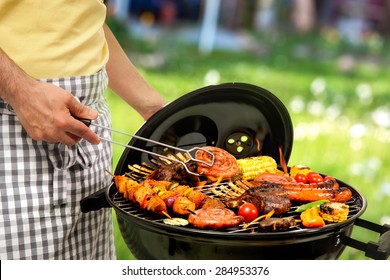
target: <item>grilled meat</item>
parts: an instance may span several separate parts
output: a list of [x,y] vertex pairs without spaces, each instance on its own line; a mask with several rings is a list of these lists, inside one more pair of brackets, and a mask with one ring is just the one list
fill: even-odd
[[212,198],[207,195],[195,190],[189,186],[181,185],[177,183],[173,183],[166,181],[157,181],[152,179],[148,179],[138,183],[124,176],[115,176],[114,180],[119,192],[123,194],[126,199],[131,201],[136,204],[141,208],[155,213],[159,215],[164,215],[168,213],[168,209],[179,215],[187,215],[193,212],[197,209],[202,208],[206,209],[211,208],[225,208],[225,205],[218,199]]
[[210,154],[204,151],[211,152],[214,156],[214,163],[210,166],[200,162],[198,164],[198,173],[208,177],[211,181],[215,181],[219,178],[225,179],[229,179],[233,177],[238,175],[239,168],[237,161],[235,157],[225,150],[217,147],[211,146],[206,146],[201,148],[204,150],[197,150],[196,155],[195,154],[196,159],[207,163],[211,163],[211,158]]
[[272,173],[265,173],[257,176],[254,179],[255,182],[260,182],[264,181],[269,182],[282,184],[287,183],[292,183],[296,181],[291,177],[283,173],[276,173],[278,174]]
[[[183,185],[195,185],[199,182],[199,178],[195,175],[189,174],[181,163],[176,162],[168,165],[162,165],[154,169],[151,173],[147,175],[145,179],[150,179],[159,181],[163,181],[176,182]],[[196,172],[197,164],[187,164],[188,169]]]
[[260,231],[270,232],[277,231],[283,231],[287,230],[291,227],[295,226],[296,222],[294,217],[286,217],[282,218],[271,218],[263,220],[259,222],[259,227]]
[[201,208],[190,214],[188,218],[189,223],[195,227],[204,229],[205,228],[210,228],[217,229],[230,227],[234,227],[244,222],[244,218],[235,214],[232,210],[225,208]]
[[201,205],[200,205],[202,209],[211,208],[226,208],[226,205],[218,199],[209,197],[208,198],[203,200]]
[[173,203],[173,209],[174,213],[181,215],[187,215],[195,211],[195,204],[188,199],[187,197],[180,196],[178,197],[177,197]]
[[352,193],[350,189],[346,188],[327,189],[325,188],[312,188],[305,186],[300,187],[298,186],[289,187],[285,186],[287,192],[291,201],[298,202],[303,202],[303,203],[316,201],[319,200],[328,200],[334,202],[345,202],[349,201],[352,197]]
[[290,180],[285,176],[281,174],[263,174],[256,178],[253,184],[265,186],[270,185],[278,185],[283,187],[287,193],[291,201],[296,202],[310,202],[318,200],[326,199],[330,201],[337,202],[345,202],[349,201],[352,197],[352,192],[347,188],[341,188],[338,183],[336,179],[332,179],[317,183],[311,183],[307,184],[299,183],[295,182],[295,180]]
[[140,208],[146,210],[151,211],[159,215],[162,215],[167,212],[166,203],[158,196],[156,194],[151,187],[150,184],[139,184],[134,181],[123,176],[116,176],[115,181],[118,187],[119,192],[123,193],[125,198],[139,205]]
[[257,207],[259,214],[267,213],[274,209],[275,214],[280,214],[288,212],[291,206],[291,202],[290,201],[287,193],[281,185],[275,184],[267,184],[269,185],[256,186],[249,188],[244,194],[237,198],[232,199],[227,201],[226,205],[231,208],[237,208],[243,204],[244,202],[248,202],[253,204]]

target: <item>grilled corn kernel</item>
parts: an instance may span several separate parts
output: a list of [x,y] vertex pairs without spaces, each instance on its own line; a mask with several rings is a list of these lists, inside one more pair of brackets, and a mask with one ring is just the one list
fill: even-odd
[[293,179],[298,174],[302,174],[306,175],[310,172],[312,171],[309,167],[302,165],[295,165],[290,168],[290,175]]
[[255,157],[250,157],[236,160],[239,166],[240,180],[253,180],[257,176],[261,174],[268,173],[278,173],[277,167],[277,163],[272,157],[268,156],[257,156]]
[[328,222],[341,222],[346,220],[348,216],[349,210],[349,206],[343,203],[335,202],[329,202],[322,204],[320,207],[320,214],[323,219]]

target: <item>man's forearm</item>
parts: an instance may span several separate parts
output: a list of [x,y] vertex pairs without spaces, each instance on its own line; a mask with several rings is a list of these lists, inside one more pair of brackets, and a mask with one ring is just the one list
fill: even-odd
[[9,102],[16,97],[17,93],[21,91],[22,87],[32,83],[35,81],[30,77],[12,61],[4,51],[0,47],[0,98],[8,102]]
[[163,106],[165,102],[161,96],[139,73],[135,67],[131,62],[114,36],[107,26],[105,26],[105,33],[109,48],[110,53],[110,57],[106,67],[109,77],[109,87],[124,100],[142,115],[144,119],[148,119],[149,117]]

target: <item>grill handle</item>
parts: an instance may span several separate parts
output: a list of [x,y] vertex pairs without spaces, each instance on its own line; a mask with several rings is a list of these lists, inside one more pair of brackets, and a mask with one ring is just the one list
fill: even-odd
[[110,208],[111,206],[107,200],[106,197],[106,189],[102,189],[98,191],[82,199],[81,198],[80,204],[81,210],[83,213],[87,213],[91,211],[95,211],[99,210],[103,208]]
[[341,242],[346,245],[365,252],[365,256],[373,259],[380,260],[385,260],[389,257],[390,253],[390,224],[379,225],[369,221],[363,219],[357,218],[354,225],[373,231],[378,232],[380,235],[378,242],[371,241],[367,243],[362,242],[345,235],[341,236]]

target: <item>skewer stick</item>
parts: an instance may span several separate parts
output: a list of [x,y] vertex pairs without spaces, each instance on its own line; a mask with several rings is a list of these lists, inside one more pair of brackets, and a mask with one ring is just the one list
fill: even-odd
[[248,227],[254,223],[255,223],[264,218],[265,219],[267,219],[271,217],[274,213],[275,212],[273,208],[271,211],[264,215],[258,217],[249,223],[244,225],[243,228],[244,229],[248,228]]
[[167,212],[163,211],[161,212],[170,219],[172,219],[172,218]]
[[104,170],[113,177],[115,177],[115,175],[111,172],[108,170]]
[[186,210],[191,213],[196,215],[196,212],[192,210],[187,208]]

